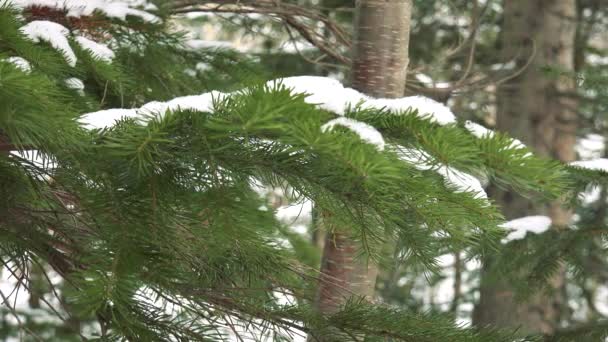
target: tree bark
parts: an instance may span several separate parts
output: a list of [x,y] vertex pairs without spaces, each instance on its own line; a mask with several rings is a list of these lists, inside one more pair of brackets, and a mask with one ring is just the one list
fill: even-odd
[[[533,54],[532,64],[521,75],[498,88],[497,105],[497,130],[508,132],[523,141],[538,154],[555,158],[566,162],[575,160],[576,104],[572,98],[559,94],[575,91],[575,80],[566,77],[555,79],[543,74],[542,67],[549,65],[567,71],[574,71],[574,49],[576,26],[576,0],[504,0],[503,51],[505,60],[515,59],[518,66],[522,67]],[[489,281],[488,276],[492,261],[489,257],[485,262],[480,291],[480,301],[474,312],[474,323],[479,326],[490,325],[507,328],[520,327],[523,333],[553,333],[558,323],[563,298],[558,294],[564,278],[562,272],[553,278],[551,284],[556,291],[552,296],[541,294],[535,295],[525,303],[515,301],[512,287],[504,281]],[[549,215],[557,227],[570,223],[572,213],[556,203],[544,207],[510,192],[491,188],[492,195],[508,219],[537,214]]]
[[[372,97],[392,98],[402,97],[405,91],[406,73],[408,62],[408,53],[409,33],[412,4],[412,0],[359,0],[356,5],[355,28],[355,37],[353,49],[352,80],[352,87]],[[316,306],[319,313],[330,314],[337,311],[350,296],[360,296],[371,300],[373,297],[378,267],[363,258],[357,258],[358,244],[353,240],[348,227],[337,227],[327,234],[324,246],[321,268],[321,278],[318,288]],[[323,211],[323,216],[332,214]],[[318,339],[323,337],[314,336]]]

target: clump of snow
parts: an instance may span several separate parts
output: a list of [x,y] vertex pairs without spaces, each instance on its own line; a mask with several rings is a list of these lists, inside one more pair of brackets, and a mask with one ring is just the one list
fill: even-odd
[[65,80],[65,83],[68,88],[78,90],[83,90],[85,87],[83,81],[77,78],[72,77],[74,78],[69,78]]
[[452,185],[462,192],[469,192],[473,193],[475,198],[484,199],[488,199],[487,195],[480,181],[475,177],[471,175],[456,169],[452,167],[447,166],[443,166],[435,171],[444,177],[448,183]]
[[374,127],[365,123],[349,118],[343,117],[339,117],[328,122],[321,127],[321,131],[330,131],[337,125],[345,127],[349,129],[355,133],[364,141],[376,146],[376,148],[380,151],[384,150],[385,143],[381,133],[377,131]]
[[[467,120],[464,125],[465,129],[466,129],[473,135],[478,138],[491,138],[495,136],[495,132],[481,125],[471,121]],[[520,139],[511,138],[511,143],[509,148],[514,149],[522,149],[528,147],[519,140]],[[524,157],[529,157],[533,154],[529,152],[524,155]]]
[[605,150],[605,138],[598,134],[587,134],[587,135],[578,139],[575,148],[577,152],[581,159],[586,160],[600,158],[603,154]]
[[404,148],[400,147],[396,151],[400,159],[412,165],[419,170],[433,170],[439,174],[444,178],[446,184],[454,187],[460,192],[469,192],[473,194],[475,198],[484,199],[488,198],[486,193],[481,183],[478,179],[471,175],[446,165],[435,166],[432,164],[433,158],[425,152],[421,150]]
[[570,163],[571,166],[588,169],[591,170],[599,171],[608,172],[608,159],[604,158],[600,158],[596,159],[580,161],[575,161]]
[[76,90],[80,95],[84,96],[84,92],[85,86],[82,80],[72,77],[74,78],[69,78],[64,81],[66,85],[68,88]]
[[419,82],[427,84],[431,84],[433,83],[433,79],[429,76],[425,74],[421,73],[417,73],[416,72],[415,77]]
[[328,77],[306,76],[297,76],[270,81],[267,85],[272,86],[280,84],[291,90],[295,93],[303,93],[308,94],[305,100],[308,103],[315,104],[326,110],[333,112],[339,115],[344,115],[346,108],[361,104],[362,108],[377,109],[385,109],[391,112],[397,113],[409,110],[416,110],[420,116],[442,125],[450,124],[456,122],[455,117],[451,110],[446,106],[434,100],[420,96],[413,96],[394,99],[390,99],[372,98],[361,93],[354,89],[345,87],[337,80]]
[[417,111],[419,116],[428,119],[441,125],[451,124],[456,122],[455,116],[449,108],[443,104],[434,100],[421,96],[410,96],[396,99],[370,99],[365,102],[363,107],[374,108],[384,108],[392,112],[397,112],[404,111],[409,109]]
[[31,70],[31,65],[28,61],[21,57],[15,56],[14,57],[10,57],[5,60],[10,63],[11,63],[17,67],[19,69],[25,72],[30,72]]
[[26,8],[36,6],[53,8],[63,10],[67,10],[67,15],[73,17],[91,16],[96,11],[101,13],[110,18],[125,20],[127,16],[133,16],[138,17],[147,22],[155,23],[159,21],[158,17],[145,11],[134,8],[136,6],[151,8],[147,5],[147,1],[135,3],[129,1],[107,0],[8,0],[8,3],[19,8]]
[[115,54],[107,45],[101,44],[82,36],[78,36],[74,38],[78,44],[84,49],[88,51],[92,56],[106,62],[110,62],[115,58]]
[[478,138],[493,137],[495,134],[495,132],[481,125],[469,120],[467,120],[464,125],[465,129],[466,129],[472,134]]
[[88,129],[92,129],[109,127],[115,124],[115,122],[124,118],[137,118],[139,117],[138,113],[136,109],[106,109],[108,110],[103,110],[86,114],[80,117],[78,121],[84,128]]
[[110,109],[86,114],[80,117],[79,121],[85,128],[89,129],[109,127],[113,125],[115,121],[123,117],[136,118],[141,122],[146,122],[148,117],[156,115],[164,115],[167,111],[188,110],[207,112],[212,111],[214,102],[224,98],[228,95],[214,90],[213,92],[190,96],[179,97],[166,102],[153,101],[146,104],[139,108],[129,109]]
[[70,46],[67,38],[69,31],[67,28],[57,23],[49,21],[33,21],[20,28],[21,32],[34,42],[46,41],[54,48],[62,52],[67,61],[70,66],[74,67],[77,61],[76,56]]
[[436,82],[429,76],[425,74],[420,73],[416,73],[415,77],[418,81],[428,87],[439,88],[446,88],[450,87],[450,83],[446,82]]
[[185,42],[186,47],[192,50],[207,49],[213,49],[211,48],[220,49],[235,49],[235,46],[231,42],[225,41],[216,41],[196,39],[192,39]]
[[503,239],[502,243],[507,243],[514,240],[520,240],[524,238],[528,232],[539,234],[543,233],[549,229],[552,223],[551,217],[543,216],[528,216],[516,219],[507,222],[501,225],[501,227],[511,232]]
[[599,200],[601,196],[601,192],[602,188],[600,186],[596,185],[591,185],[593,186],[588,186],[586,190],[580,193],[578,196],[579,199],[583,205],[589,205]]
[[208,112],[213,110],[213,105],[214,101],[219,101],[229,95],[216,91],[197,95],[178,97],[166,102],[160,102],[156,101],[150,102],[141,107],[137,112],[143,115],[163,114],[167,111],[186,110],[191,110],[195,111]]

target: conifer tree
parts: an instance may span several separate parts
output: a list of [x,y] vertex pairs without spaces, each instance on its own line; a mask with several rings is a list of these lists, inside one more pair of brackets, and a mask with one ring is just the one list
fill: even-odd
[[[29,274],[36,266],[52,291],[49,298],[39,298],[59,321],[79,324],[62,324],[72,339],[151,341],[188,341],[221,340],[250,335],[254,339],[290,340],[294,333],[334,341],[354,340],[363,335],[369,340],[432,341],[511,341],[512,333],[457,326],[450,317],[431,313],[421,314],[362,300],[356,293],[332,312],[320,312],[313,307],[320,272],[300,261],[292,249],[279,244],[285,232],[254,189],[260,185],[290,186],[295,194],[332,213],[323,219],[327,227],[347,227],[362,257],[378,260],[386,240],[400,240],[402,256],[431,271],[436,269],[436,250],[455,247],[468,251],[471,259],[495,248],[505,234],[499,210],[486,196],[479,178],[522,193],[556,199],[570,188],[574,172],[558,162],[534,156],[526,147],[505,135],[468,122],[460,122],[446,106],[419,96],[391,99],[372,98],[326,77],[297,77],[263,83],[248,73],[252,63],[226,51],[200,52],[187,49],[182,36],[171,31],[161,2],[158,7],[142,1],[71,1],[17,0],[4,2],[0,9],[0,240],[2,263],[15,280],[15,289],[35,292]],[[25,340],[56,339],[58,331],[31,329],[11,300],[16,293],[2,291],[3,300],[20,335]],[[582,184],[597,175],[590,171],[575,173]],[[61,289],[48,277],[49,267],[62,281]],[[193,71],[201,61],[207,61],[213,69]]]

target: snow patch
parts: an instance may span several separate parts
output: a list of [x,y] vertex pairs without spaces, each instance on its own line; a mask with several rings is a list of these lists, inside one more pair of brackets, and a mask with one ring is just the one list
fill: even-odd
[[67,28],[57,23],[49,21],[33,21],[20,28],[22,33],[31,40],[35,42],[46,41],[54,48],[62,52],[66,60],[70,66],[74,67],[77,61],[76,56],[70,46],[67,38],[69,31]]
[[441,125],[451,124],[456,122],[455,116],[448,107],[438,102],[428,98],[420,96],[413,96],[394,99],[372,98],[359,92],[354,89],[345,87],[337,80],[328,77],[310,76],[295,76],[271,81],[266,84],[272,87],[280,84],[296,93],[302,93],[307,94],[305,101],[311,104],[315,104],[326,110],[333,112],[339,115],[344,115],[346,108],[354,106],[360,103],[362,108],[371,109],[384,109],[394,113],[403,112],[409,110],[416,110],[419,116],[428,119]]
[[536,234],[540,234],[548,230],[551,226],[552,222],[551,218],[544,216],[527,216],[521,218],[515,219],[507,222],[501,225],[500,227],[505,229],[511,231],[503,240],[502,243],[507,243],[516,240],[520,240],[524,238],[528,232]]
[[396,150],[398,155],[401,160],[413,165],[416,168],[420,170],[433,170],[443,177],[447,185],[455,187],[458,192],[471,192],[475,198],[484,199],[488,198],[486,193],[481,183],[478,179],[471,175],[446,165],[442,165],[438,167],[432,164],[433,158],[425,152],[421,150],[404,148],[401,147]]
[[120,120],[124,118],[138,118],[139,116],[136,109],[108,109],[107,110],[103,110],[86,114],[80,117],[78,121],[84,128],[89,129],[99,129],[113,126],[115,122]]
[[[464,125],[465,129],[466,129],[473,135],[478,138],[491,138],[495,136],[495,132],[481,125],[471,121],[467,120]],[[528,147],[519,140],[515,138],[511,138],[511,143],[509,148],[514,149],[521,149]],[[524,157],[529,157],[533,154],[529,152],[524,155]]]
[[358,135],[362,140],[371,144],[375,146],[380,151],[384,150],[385,143],[382,135],[372,126],[362,122],[349,118],[344,117],[340,117],[335,119],[331,120],[322,126],[321,129],[324,132],[332,130],[336,125],[345,127],[349,129]]
[[220,101],[229,95],[216,91],[211,91],[213,92],[197,95],[178,97],[167,102],[161,102],[155,101],[147,103],[136,111],[143,115],[149,115],[158,114],[162,115],[167,111],[190,110],[204,112],[209,112],[213,110],[213,105],[214,101]]
[[80,117],[79,121],[85,128],[90,129],[109,127],[113,125],[115,121],[124,117],[131,118],[136,118],[142,123],[146,122],[149,117],[156,115],[164,115],[167,111],[188,110],[207,112],[212,111],[214,101],[220,100],[228,95],[214,90],[213,92],[190,96],[179,97],[167,102],[152,101],[139,108],[129,109],[110,109],[86,114]]
[[19,69],[27,73],[31,71],[31,65],[28,61],[21,57],[15,56],[4,59],[8,62],[14,65]]
[[84,96],[84,92],[85,86],[82,80],[72,77],[74,78],[69,78],[64,81],[65,84],[68,88],[76,90],[81,96]]
[[586,190],[578,194],[578,198],[584,206],[587,206],[598,201],[599,200],[601,196],[601,192],[602,188],[600,186],[596,185],[591,185],[593,186],[588,186]]
[[489,137],[490,138],[494,136],[495,132],[481,125],[469,120],[467,120],[464,125],[465,129],[466,129],[472,134],[478,138],[485,138]]
[[606,141],[604,137],[598,134],[587,134],[587,135],[578,139],[575,148],[576,151],[582,160],[586,160],[600,158],[604,154]]
[[115,54],[107,45],[101,44],[82,36],[78,36],[74,38],[78,44],[84,49],[88,51],[92,56],[103,61],[110,63],[114,58]]
[[604,158],[599,158],[595,159],[589,160],[576,161],[569,163],[569,165],[581,168],[597,171],[608,172],[608,159]]
[[110,18],[114,18],[122,20],[126,20],[126,16],[131,16],[138,17],[147,22],[155,23],[161,21],[158,17],[145,11],[134,8],[136,6],[151,8],[147,5],[147,1],[143,2],[134,3],[130,1],[102,0],[8,0],[7,3],[22,9],[35,6],[53,8],[63,10],[67,10],[67,16],[74,17],[90,16],[95,12],[99,12]]
[[209,49],[235,49],[234,45],[230,42],[226,41],[216,41],[197,39],[192,39],[185,42],[186,47],[192,50]]

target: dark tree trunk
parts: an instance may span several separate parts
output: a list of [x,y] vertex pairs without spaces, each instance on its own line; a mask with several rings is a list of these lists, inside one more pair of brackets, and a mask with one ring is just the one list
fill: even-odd
[[[412,0],[362,0],[357,2],[355,21],[355,38],[353,50],[352,85],[355,89],[374,97],[393,98],[403,96],[405,88],[408,53],[409,31],[412,6]],[[321,280],[319,284],[316,306],[320,313],[329,314],[334,312],[351,296],[362,296],[372,300],[378,270],[377,266],[357,257],[358,243],[352,239],[349,228],[338,227],[326,235],[321,268]],[[332,215],[323,211],[322,215]]]
[[[574,47],[576,27],[576,0],[504,0],[503,42],[504,59],[515,59],[521,68],[532,55],[532,63],[520,76],[499,87],[498,92],[497,129],[520,139],[539,154],[553,157],[566,162],[575,160],[576,103],[569,97],[559,94],[575,91],[574,79],[566,78],[551,78],[543,74],[542,67],[551,66],[567,71],[574,71]],[[558,324],[562,300],[560,288],[563,284],[563,271],[553,277],[551,286],[555,289],[555,295],[537,294],[524,303],[516,302],[511,286],[503,281],[490,281],[488,276],[492,261],[490,257],[485,262],[480,293],[480,301],[474,312],[474,323],[479,326],[490,325],[507,328],[520,327],[523,333],[552,333]],[[557,227],[569,224],[572,213],[555,203],[545,207],[507,191],[491,188],[491,195],[503,209],[504,215],[509,219],[528,215],[543,214],[550,216]]]

